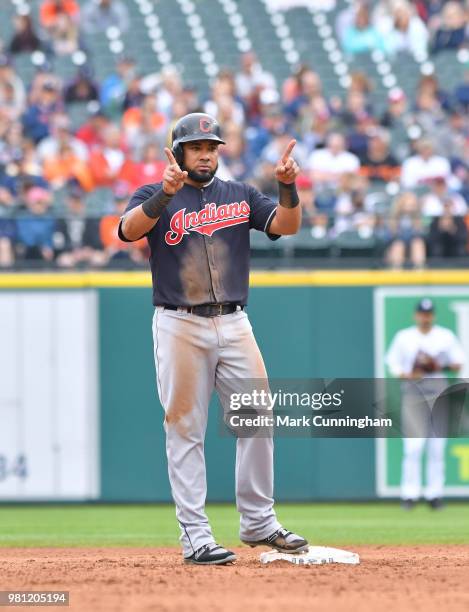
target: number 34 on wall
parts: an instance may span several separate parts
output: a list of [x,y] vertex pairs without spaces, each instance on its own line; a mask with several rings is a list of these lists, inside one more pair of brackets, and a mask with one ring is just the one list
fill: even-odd
[[20,454],[15,457],[7,457],[6,455],[0,454],[0,483],[10,477],[15,477],[23,479],[26,479],[28,475],[26,455]]

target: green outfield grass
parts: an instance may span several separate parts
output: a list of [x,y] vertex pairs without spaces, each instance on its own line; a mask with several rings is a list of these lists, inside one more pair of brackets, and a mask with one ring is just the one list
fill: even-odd
[[[173,507],[168,505],[103,505],[71,506],[0,506],[0,546],[26,547],[31,546],[84,546],[91,547],[114,546],[176,546],[178,542],[178,531]],[[402,511],[397,503],[341,504],[277,504],[277,511],[279,518],[285,526],[304,535],[313,544],[341,545],[380,544],[469,544],[469,503],[450,503],[443,511],[435,512],[422,505],[409,512]],[[225,545],[239,545],[238,534],[239,516],[233,505],[209,505],[208,513],[216,538]]]

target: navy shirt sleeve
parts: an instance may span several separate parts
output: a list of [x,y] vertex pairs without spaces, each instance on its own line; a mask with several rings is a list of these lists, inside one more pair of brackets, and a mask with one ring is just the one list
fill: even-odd
[[267,196],[263,194],[253,187],[249,185],[248,188],[249,192],[250,218],[250,228],[265,232],[271,240],[277,240],[280,236],[276,234],[270,234],[269,229],[272,221],[276,213],[277,204]]
[[[132,196],[126,208],[125,213],[126,213],[133,209],[141,204],[155,193],[160,187],[161,183],[145,185],[137,189]],[[125,242],[132,242],[125,237],[122,231],[122,217],[118,229],[118,235],[119,239]],[[147,235],[148,234],[144,234],[140,239]]]

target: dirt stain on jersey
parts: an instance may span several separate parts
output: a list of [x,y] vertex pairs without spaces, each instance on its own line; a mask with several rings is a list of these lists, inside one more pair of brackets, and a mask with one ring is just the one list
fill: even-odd
[[185,304],[192,305],[207,303],[212,301],[211,294],[211,287],[209,270],[207,262],[207,255],[202,237],[198,238],[190,235],[187,249],[181,261],[180,276],[182,286],[185,298]]
[[208,259],[210,263],[211,273],[211,281],[216,300],[218,302],[223,302],[227,301],[226,291],[223,284],[223,279],[226,278],[226,273],[228,269],[229,261],[229,249],[227,243],[220,237],[214,236],[211,241],[206,244]]

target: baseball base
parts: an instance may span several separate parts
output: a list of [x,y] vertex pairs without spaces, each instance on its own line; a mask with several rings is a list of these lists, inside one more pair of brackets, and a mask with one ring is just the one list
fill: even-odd
[[309,546],[308,551],[302,553],[296,554],[281,553],[276,551],[265,552],[260,555],[260,562],[264,564],[270,563],[276,561],[287,561],[294,564],[301,565],[330,564],[328,563],[359,564],[360,562],[359,555],[355,553],[335,548],[320,546]]

